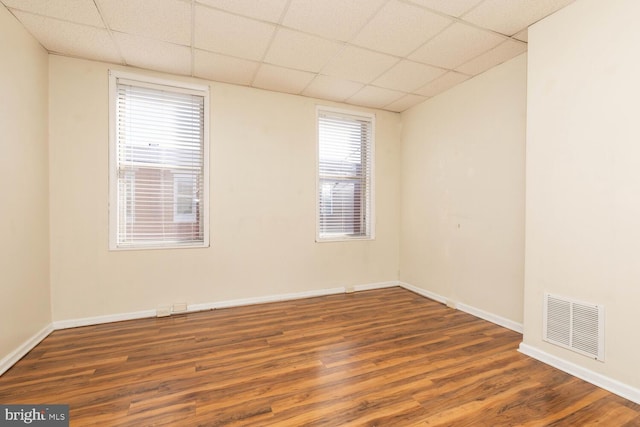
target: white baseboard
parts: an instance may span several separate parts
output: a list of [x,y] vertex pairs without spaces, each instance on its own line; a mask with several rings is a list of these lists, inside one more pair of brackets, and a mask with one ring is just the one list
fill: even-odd
[[399,283],[396,281],[390,281],[388,282],[380,282],[368,284],[359,285],[355,285],[354,288],[355,291],[364,291],[371,290],[380,289],[399,286]]
[[[521,343],[519,347],[520,352],[542,362],[613,393],[640,405],[640,389],[628,385],[565,360],[545,352],[529,345]],[[523,326],[522,324],[462,303],[455,303],[455,308],[475,316],[515,331],[519,333],[523,333]],[[403,282],[399,282],[399,286],[431,299],[444,304],[451,303],[445,297]]]
[[[0,360],[0,376],[23,357],[53,331],[63,329],[145,318],[156,317],[156,309],[141,311],[72,319],[55,321],[48,325],[15,350]],[[355,285],[294,293],[280,294],[260,297],[230,300],[209,303],[193,304],[188,306],[187,312],[192,312],[215,309],[282,301],[345,293],[349,287],[357,291],[361,291],[398,286],[398,282],[380,282],[369,284]]]
[[255,297],[206,303],[194,304],[190,304],[187,311],[192,312],[240,306],[284,301],[307,298],[344,293],[345,287],[338,287],[340,288],[335,288],[307,291],[296,293],[279,294],[260,297]]
[[[315,290],[293,293],[270,295],[264,296],[195,304],[188,305],[186,312],[194,312],[207,310],[249,305],[283,301],[338,294],[346,292],[348,286]],[[52,322],[54,330],[107,323],[144,318],[156,317],[156,309],[133,312],[73,319]],[[398,286],[398,282],[380,282],[377,283],[357,285],[353,286],[355,291],[360,291],[384,288],[394,286]]]
[[640,404],[640,389],[631,386],[568,361],[548,353],[528,344],[521,343],[519,347],[519,352],[545,363],[567,373],[597,386],[638,404]]
[[[223,301],[209,303],[195,304],[188,305],[188,312],[192,312],[231,307],[250,305],[293,300],[307,298],[339,294],[347,292],[348,286],[331,288],[293,293],[271,295],[267,296]],[[353,287],[354,291],[361,291],[385,288],[389,287],[398,286],[398,282],[380,282],[378,283],[355,285]]]
[[152,317],[156,317],[156,310],[146,310],[142,311],[99,316],[57,321],[53,321],[53,329],[55,330],[86,326],[136,319]]
[[[248,305],[290,300],[333,294],[344,293],[344,288],[336,288],[314,291],[310,291],[298,293],[272,295],[261,297],[255,297],[242,299],[228,300],[207,303],[189,304],[186,311],[180,313],[185,313]],[[53,328],[56,330],[107,323],[145,318],[156,317],[157,313],[155,309],[133,312],[65,320],[53,322]]]
[[477,317],[522,334],[523,332],[523,326],[522,324],[480,309],[466,304],[450,301],[445,297],[427,290],[403,282],[399,282],[400,286],[406,289],[446,305],[451,305],[455,308]]
[[522,334],[523,332],[523,324],[511,320],[485,311],[462,303],[456,303],[456,308],[467,313],[488,321],[498,325]]
[[404,282],[398,282],[399,286],[400,286],[415,293],[446,305],[447,303],[447,299],[440,295],[424,289]]
[[12,352],[0,360],[0,375],[4,374],[9,369],[30,351],[53,331],[54,329],[51,324],[50,324],[34,335]]
[[[640,390],[545,352],[527,344],[521,343],[518,350],[524,354],[636,403],[640,404]],[[0,376],[8,370],[54,330],[151,317],[156,317],[156,310],[145,310],[135,312],[56,321],[45,327],[12,352],[0,360]],[[213,309],[290,300],[345,293],[350,286],[340,287],[294,293],[272,295],[268,296],[189,305],[188,312],[200,311]],[[402,282],[380,282],[376,283],[351,286],[356,291],[361,291],[400,286],[415,293],[441,303],[447,304],[447,298],[424,289]],[[456,308],[475,316],[515,331],[522,334],[522,324],[512,321],[465,304],[457,303]]]

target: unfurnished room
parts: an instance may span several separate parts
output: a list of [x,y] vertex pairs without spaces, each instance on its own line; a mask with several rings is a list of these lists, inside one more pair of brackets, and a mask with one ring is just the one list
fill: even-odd
[[640,136],[637,102],[640,97],[640,1],[629,0],[0,0],[0,426],[640,426],[640,261]]

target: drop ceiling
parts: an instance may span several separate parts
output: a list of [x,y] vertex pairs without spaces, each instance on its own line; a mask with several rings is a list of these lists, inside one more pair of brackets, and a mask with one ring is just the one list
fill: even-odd
[[528,26],[575,0],[0,0],[36,39],[51,53],[242,85],[400,112],[526,51]]

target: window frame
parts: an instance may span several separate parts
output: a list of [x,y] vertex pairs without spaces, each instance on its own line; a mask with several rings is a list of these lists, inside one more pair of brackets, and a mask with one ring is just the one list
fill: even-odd
[[[108,202],[109,230],[109,251],[149,250],[195,248],[205,248],[210,247],[210,195],[209,191],[210,167],[210,86],[200,84],[147,76],[142,74],[113,70],[109,69],[108,73],[109,115],[109,198]],[[182,93],[195,93],[203,97],[203,181],[202,194],[200,194],[200,204],[202,212],[203,242],[188,242],[176,244],[139,244],[123,246],[118,246],[118,197],[117,122],[116,106],[117,100],[117,89],[119,79],[142,87],[164,89]],[[135,187],[135,181],[131,184]]]
[[[375,240],[375,158],[375,144],[376,118],[375,114],[360,111],[330,107],[322,105],[316,105],[316,112],[315,122],[316,134],[316,183],[315,200],[316,222],[316,235],[315,240],[317,243],[357,241]],[[368,214],[368,220],[364,222],[368,227],[366,235],[358,235],[338,234],[327,236],[321,234],[321,223],[320,225],[321,213],[320,198],[322,194],[322,178],[320,172],[320,116],[324,113],[339,116],[352,117],[355,119],[363,119],[369,121],[371,127],[369,153],[369,174],[368,178],[369,186],[367,194],[369,207]]]

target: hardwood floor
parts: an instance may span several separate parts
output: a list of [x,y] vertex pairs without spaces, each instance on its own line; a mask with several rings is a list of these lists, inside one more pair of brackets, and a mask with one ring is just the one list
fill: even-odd
[[640,406],[518,353],[521,335],[431,301],[399,287],[379,290],[195,313],[165,318],[154,318],[55,331],[0,378],[0,403],[69,404],[71,425],[128,426],[174,425],[179,426],[513,426],[640,426]]

